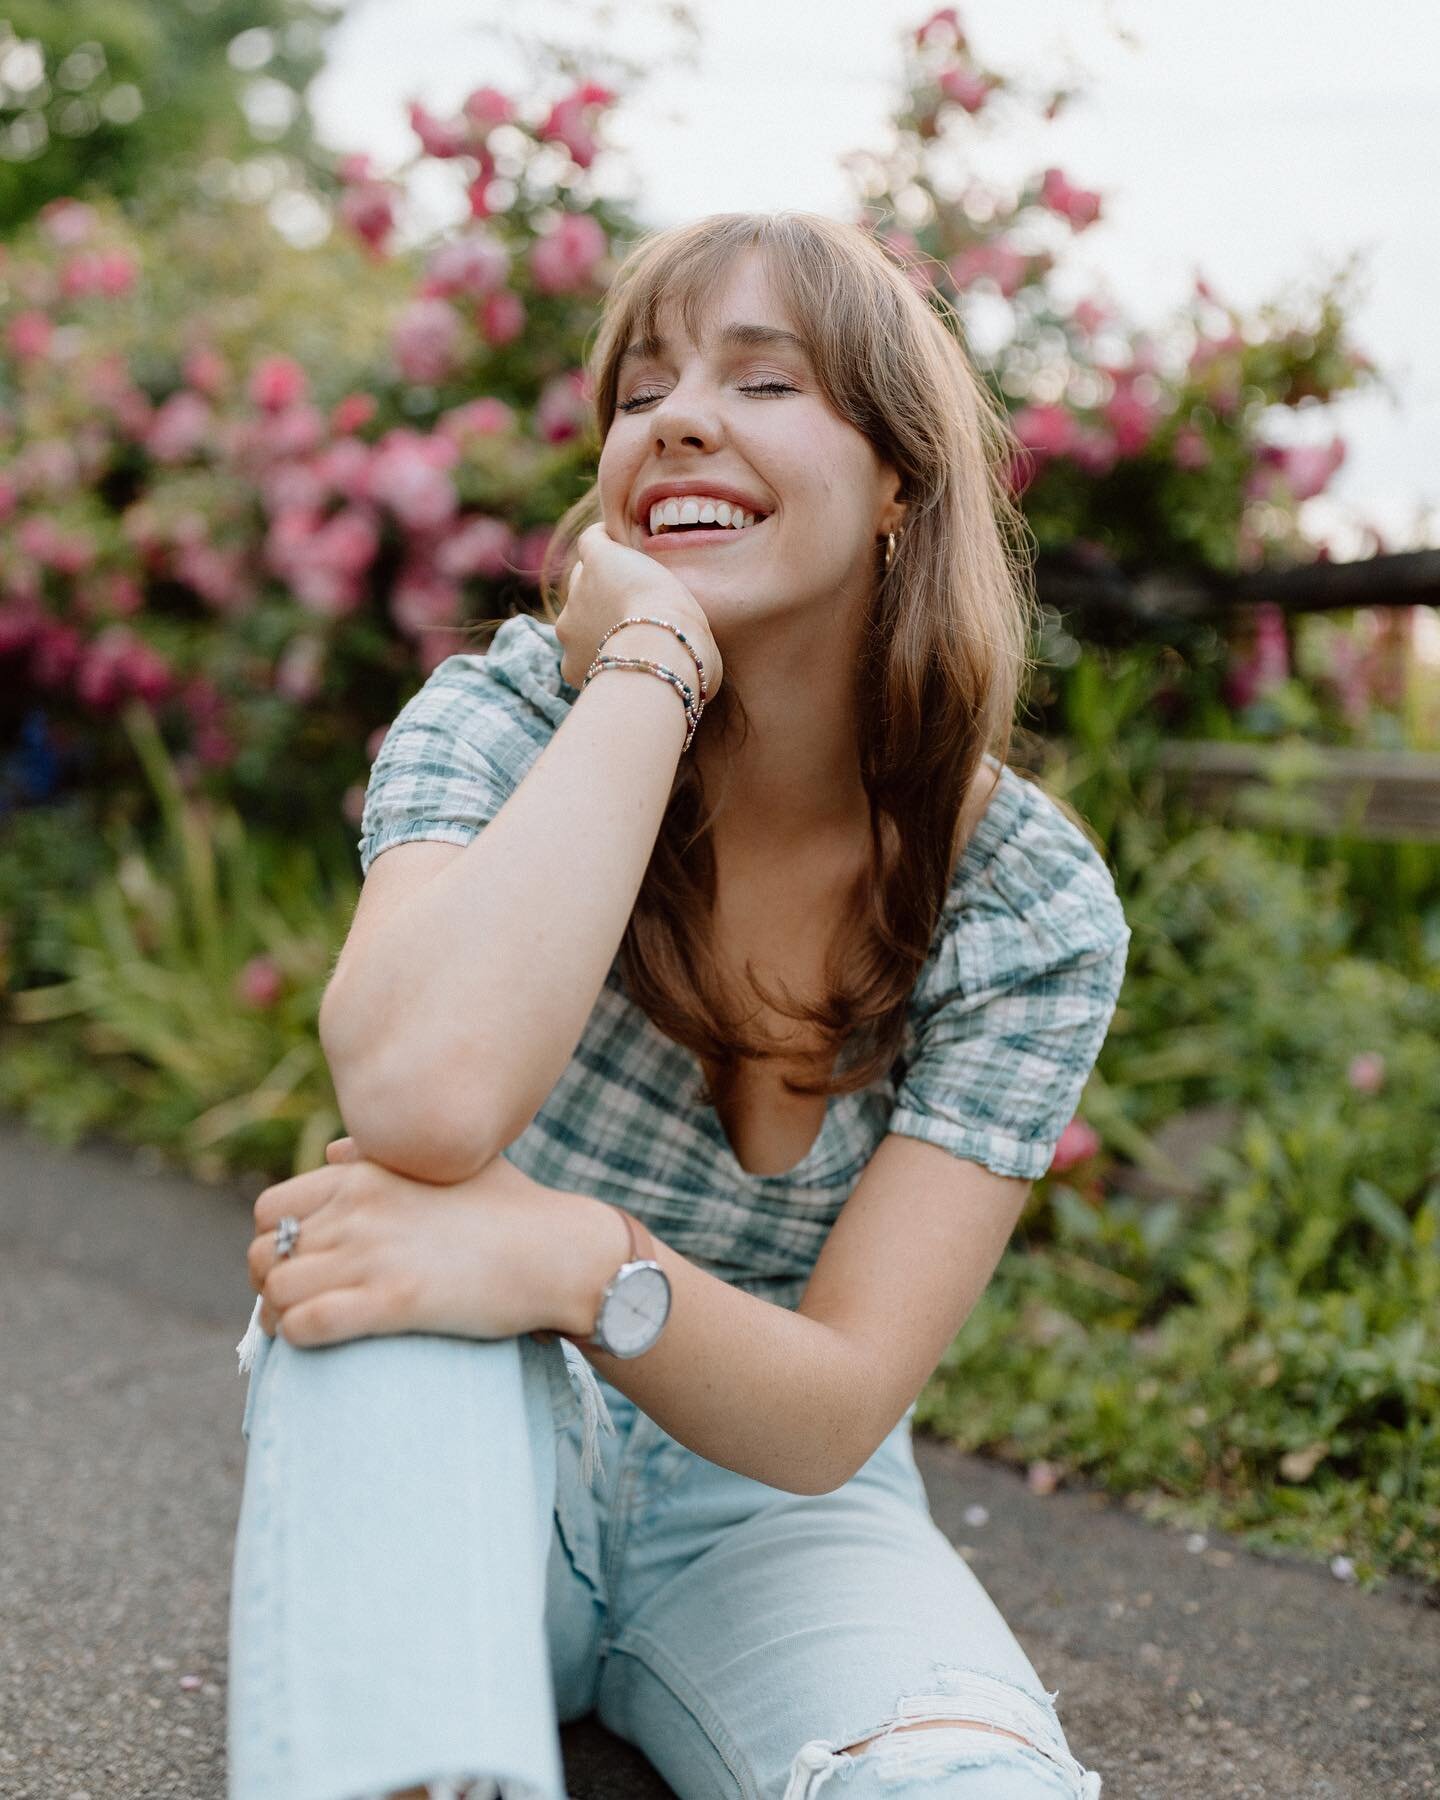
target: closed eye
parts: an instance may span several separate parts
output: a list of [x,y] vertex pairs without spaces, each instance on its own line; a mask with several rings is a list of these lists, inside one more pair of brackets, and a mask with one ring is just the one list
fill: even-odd
[[[741,387],[741,391],[748,394],[778,394],[798,391],[793,385],[774,381],[770,381]],[[618,409],[627,412],[646,404],[660,397],[659,393],[642,393],[631,397],[628,401],[618,403]]]

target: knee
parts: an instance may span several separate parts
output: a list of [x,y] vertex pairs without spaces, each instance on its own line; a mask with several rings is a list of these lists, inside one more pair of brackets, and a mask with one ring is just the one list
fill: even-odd
[[847,1800],[865,1797],[925,1793],[969,1800],[1099,1800],[1102,1780],[1071,1757],[1048,1696],[1044,1702],[1009,1682],[973,1671],[945,1670],[944,1692],[902,1698],[895,1717],[878,1731],[838,1749],[821,1739],[805,1744],[794,1758],[784,1800],[814,1800],[832,1775],[843,1781]]

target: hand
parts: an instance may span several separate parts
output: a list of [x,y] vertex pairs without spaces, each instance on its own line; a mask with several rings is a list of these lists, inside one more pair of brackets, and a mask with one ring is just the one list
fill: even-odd
[[[326,1165],[265,1189],[255,1202],[256,1235],[247,1256],[251,1285],[262,1295],[261,1328],[296,1345],[330,1344],[360,1337],[416,1331],[495,1339],[527,1333],[554,1322],[541,1299],[537,1273],[557,1235],[545,1203],[561,1198],[500,1156],[463,1182],[443,1186],[413,1180],[362,1157],[348,1136],[326,1146]],[[302,1222],[296,1253],[282,1260],[275,1255],[275,1226],[288,1213]]]
[[[564,650],[560,674],[572,686],[580,686],[595,656],[598,641],[611,626],[633,614],[646,614],[673,622],[691,638],[704,664],[708,699],[718,693],[723,679],[723,664],[703,610],[689,589],[658,560],[612,539],[600,521],[582,531],[577,544],[581,559],[574,564],[567,587],[565,604],[555,623],[556,635]],[[693,662],[678,641],[673,645],[680,660],[675,671],[693,686]]]

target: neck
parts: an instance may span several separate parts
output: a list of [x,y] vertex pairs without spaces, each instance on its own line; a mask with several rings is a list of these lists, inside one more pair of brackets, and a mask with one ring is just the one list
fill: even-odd
[[807,622],[799,628],[770,625],[761,639],[725,643],[725,680],[743,700],[749,726],[743,737],[738,720],[728,740],[706,739],[703,717],[691,752],[699,758],[708,794],[726,794],[714,834],[718,855],[736,862],[767,854],[782,862],[807,848],[868,835],[869,808],[859,769],[853,685],[855,651],[848,635],[819,633]]

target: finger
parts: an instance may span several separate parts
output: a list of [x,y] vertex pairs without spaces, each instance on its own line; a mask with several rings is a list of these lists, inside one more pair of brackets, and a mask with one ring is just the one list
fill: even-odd
[[[299,1246],[284,1258],[278,1256],[278,1228],[258,1233],[247,1250],[247,1267],[250,1284],[257,1292],[263,1293],[270,1273],[277,1265],[295,1260],[299,1252]],[[304,1226],[306,1257],[313,1261],[316,1255],[341,1248],[345,1236],[340,1223],[333,1214],[312,1214]]]
[[347,1135],[332,1141],[325,1147],[325,1159],[328,1165],[357,1160],[359,1153],[353,1137]]
[[354,1338],[379,1334],[374,1298],[368,1289],[357,1287],[330,1289],[286,1310],[280,1321],[280,1335],[291,1345],[310,1346],[343,1342]]
[[261,1292],[263,1301],[282,1315],[295,1305],[307,1302],[319,1293],[354,1282],[358,1276],[354,1260],[338,1249],[281,1259],[273,1265],[263,1281]]
[[262,1303],[260,1318],[261,1329],[269,1336],[273,1338],[276,1334],[278,1322],[278,1316],[272,1307],[266,1303]]
[[282,1217],[289,1215],[300,1219],[319,1209],[337,1190],[337,1178],[330,1166],[311,1170],[264,1189],[255,1201],[253,1212],[257,1230],[264,1231],[276,1226]]

